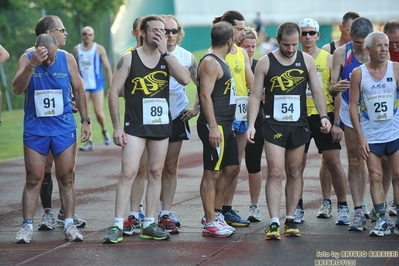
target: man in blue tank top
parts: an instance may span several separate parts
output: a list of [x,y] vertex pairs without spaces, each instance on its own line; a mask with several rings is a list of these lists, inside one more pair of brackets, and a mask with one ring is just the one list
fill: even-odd
[[81,141],[84,142],[88,140],[91,134],[89,126],[90,120],[87,115],[87,109],[84,89],[78,72],[76,63],[72,55],[58,50],[58,44],[56,38],[50,34],[40,34],[36,41],[35,50],[22,55],[18,63],[18,70],[12,84],[14,93],[19,95],[25,92],[24,143],[24,156],[27,175],[23,195],[22,205],[23,213],[23,227],[17,234],[15,242],[20,243],[31,243],[34,213],[43,177],[47,153],[51,151],[54,158],[60,191],[60,198],[63,203],[65,219],[64,226],[65,236],[68,241],[82,241],[83,237],[77,229],[73,219],[75,203],[75,193],[73,183],[73,175],[75,167],[76,141],[76,123],[72,112],[73,107],[70,88],[71,88],[80,111],[82,125],[81,134]]

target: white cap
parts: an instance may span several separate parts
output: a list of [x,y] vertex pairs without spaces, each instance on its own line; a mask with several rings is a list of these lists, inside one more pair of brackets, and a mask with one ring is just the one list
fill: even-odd
[[298,24],[300,28],[307,27],[313,27],[318,33],[319,31],[319,25],[317,21],[313,19],[309,18],[306,18],[304,19]]

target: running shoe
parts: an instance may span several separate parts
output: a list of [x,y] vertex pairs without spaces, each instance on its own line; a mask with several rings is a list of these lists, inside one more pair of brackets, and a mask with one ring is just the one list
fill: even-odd
[[365,201],[362,201],[362,205],[361,206],[363,210],[364,214],[367,220],[368,219],[370,218],[370,211],[368,210],[367,205]]
[[[220,214],[215,215],[215,217],[223,227],[228,229],[229,231],[234,232],[235,230],[235,228],[229,225],[225,222],[223,214],[219,213]],[[204,225],[206,222],[206,216],[204,215],[201,220],[201,224]]]
[[294,218],[294,222],[299,224],[305,222],[304,215],[304,211],[301,207],[297,206],[295,212]]
[[180,228],[181,226],[181,224],[179,220],[170,212],[169,215],[170,218],[176,226]]
[[274,222],[273,223],[269,225],[270,226],[266,229],[266,233],[265,240],[279,240],[281,239],[280,234],[280,225],[278,223]]
[[295,219],[289,218],[291,219],[286,219],[284,226],[284,235],[287,237],[293,236],[298,237],[302,236],[301,235],[299,230],[296,226],[294,220]]
[[[79,228],[87,226],[86,225],[86,221],[78,217],[78,216],[75,212],[74,216],[73,221],[74,219],[74,224]],[[62,225],[64,225],[64,219],[65,221],[64,213],[62,209],[60,209],[60,210],[57,217],[57,224]]]
[[171,219],[169,215],[163,215],[163,216],[159,218],[158,226],[164,231],[169,233],[172,234],[177,234],[179,233],[179,229],[174,223]]
[[336,225],[347,225],[351,224],[350,217],[350,212],[347,206],[338,206],[338,212],[337,216]]
[[376,222],[376,223],[375,227],[371,230],[370,231],[369,235],[372,236],[378,236],[382,237],[385,235],[390,235],[391,233],[388,223],[382,218],[384,217],[380,217]]
[[261,216],[260,211],[258,207],[259,206],[250,205],[249,208],[249,214],[248,221],[253,222],[261,222]]
[[79,147],[79,150],[82,151],[94,151],[95,149],[94,145],[92,141],[87,141],[84,145]]
[[104,140],[104,144],[106,145],[110,145],[111,141],[110,140],[109,134],[108,134],[107,130],[103,130],[102,133]]
[[394,233],[395,235],[399,235],[399,223],[396,223],[394,229]]
[[128,235],[139,234],[141,231],[141,223],[140,219],[136,219],[134,215],[130,215],[124,220],[123,227],[123,234]]
[[391,218],[388,213],[388,211],[386,211],[384,216],[381,218],[388,224],[389,228],[393,228],[395,227],[395,223]]
[[53,230],[55,226],[55,218],[54,220],[53,212],[51,208],[47,208],[43,210],[42,220],[39,226],[38,230]]
[[237,214],[238,211],[231,210],[223,214],[225,222],[228,224],[232,226],[241,227],[249,226],[250,225],[250,221],[243,219]]
[[111,226],[113,227],[109,227],[108,230],[107,234],[104,236],[103,241],[104,244],[115,244],[119,242],[123,241],[123,232],[120,228],[116,226]]
[[144,239],[165,240],[170,238],[170,234],[166,232],[165,232],[154,223],[151,223],[150,225],[143,229],[140,237],[143,239]]
[[24,224],[21,229],[17,234],[15,240],[16,243],[30,243],[32,239],[33,230],[31,230],[29,226],[26,224]]
[[318,211],[317,218],[330,218],[332,215],[332,207],[330,202],[328,201],[324,201],[324,199]]
[[397,216],[397,212],[396,205],[394,201],[390,201],[388,205],[389,205],[388,210],[390,216]]
[[225,238],[231,236],[232,232],[226,228],[222,226],[218,220],[216,220],[210,223],[205,223],[203,226],[203,228],[202,235],[206,237],[210,237],[212,236],[218,238]]
[[83,241],[83,237],[79,231],[74,223],[69,223],[65,229],[64,228],[65,236],[66,240],[67,240],[70,242],[76,242]]
[[366,218],[362,210],[357,210],[356,209],[355,214],[351,223],[349,226],[348,230],[351,231],[361,231],[365,230],[364,226],[366,225]]

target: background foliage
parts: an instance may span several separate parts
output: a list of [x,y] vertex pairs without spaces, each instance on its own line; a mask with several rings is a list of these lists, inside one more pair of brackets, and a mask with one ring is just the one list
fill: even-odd
[[[110,47],[110,29],[114,16],[118,10],[120,5],[124,3],[124,0],[114,0],[110,1],[98,0],[37,0],[33,1],[25,0],[0,0],[0,44],[7,49],[10,54],[10,59],[3,64],[6,80],[6,86],[0,85],[3,96],[3,110],[7,110],[7,105],[5,99],[6,90],[11,90],[11,82],[16,72],[18,60],[27,48],[33,46],[36,38],[34,29],[37,22],[43,15],[56,15],[60,17],[68,33],[66,45],[63,49],[72,52],[74,46],[80,42],[80,31],[83,26],[89,25],[94,28],[96,36],[96,41],[108,48]],[[13,109],[18,109],[23,107],[23,97],[17,97],[13,93],[9,93],[11,100]]]

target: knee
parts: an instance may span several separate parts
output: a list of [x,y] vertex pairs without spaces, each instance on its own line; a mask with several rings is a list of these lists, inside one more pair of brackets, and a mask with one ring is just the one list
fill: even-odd
[[271,179],[278,180],[282,180],[283,172],[279,169],[275,168],[277,169],[269,169],[268,173],[268,177],[266,178]]
[[163,178],[172,179],[177,178],[177,165],[173,164],[166,164],[163,170]]
[[382,173],[380,172],[369,172],[369,175],[370,183],[378,183],[382,182]]

